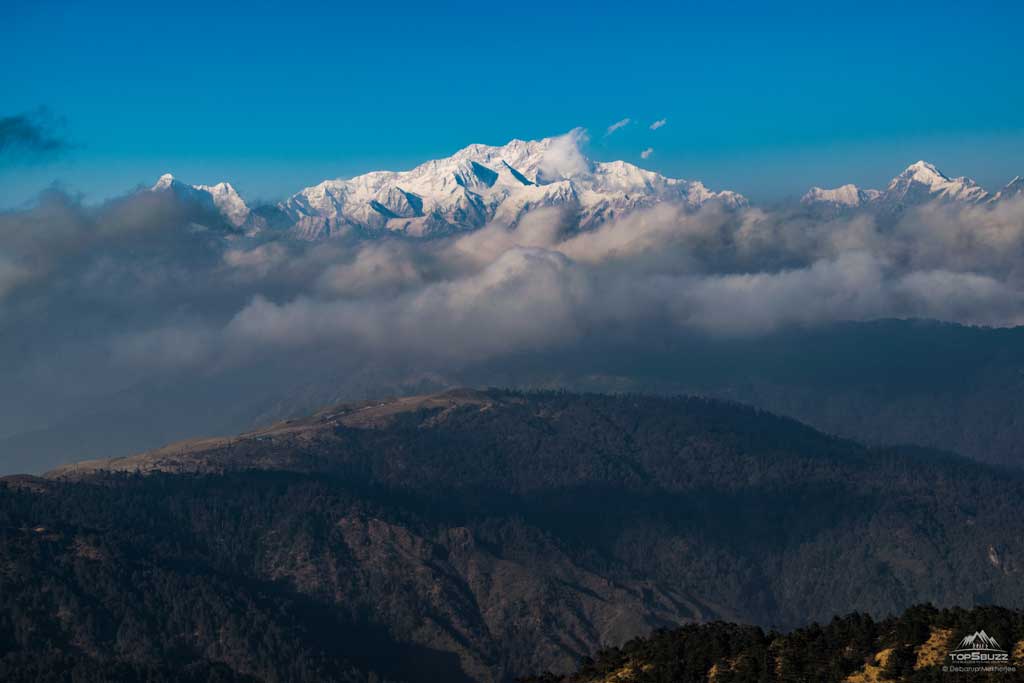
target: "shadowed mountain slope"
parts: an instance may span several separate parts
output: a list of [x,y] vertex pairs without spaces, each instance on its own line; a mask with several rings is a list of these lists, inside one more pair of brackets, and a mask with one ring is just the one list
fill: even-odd
[[[28,583],[0,585],[1,593],[33,627],[11,623],[1,637],[11,657],[36,647],[21,634],[47,628],[86,657],[116,659],[117,627],[136,606],[136,577],[122,572],[127,559],[145,576],[166,576],[168,581],[225,581],[262,597],[297,655],[287,658],[417,680],[437,680],[419,671],[417,663],[480,681],[505,681],[540,670],[572,671],[582,658],[657,628],[720,619],[787,628],[855,609],[880,615],[924,600],[943,605],[1024,604],[1020,575],[1024,524],[1016,513],[1024,490],[1023,475],[937,452],[867,448],[748,407],[708,399],[458,391],[438,395],[338,406],[313,416],[236,437],[186,442],[136,456],[63,468],[42,479],[11,480],[1,496],[6,576],[39,574],[93,606],[95,616],[83,623],[57,590],[41,594]],[[170,626],[156,596],[154,607],[141,609],[131,636],[161,644],[145,651],[144,664],[157,667],[181,647],[181,662],[224,665],[240,675],[301,681],[284,663],[267,654],[262,669],[252,670],[251,643],[225,655],[219,640],[189,621]],[[300,605],[297,622],[313,634],[325,618],[338,633],[372,633],[376,643],[369,656],[345,638],[322,642],[304,634],[278,600]],[[96,562],[111,574],[104,597],[87,577]],[[413,671],[393,671],[398,651]],[[45,552],[56,561],[33,562]]]

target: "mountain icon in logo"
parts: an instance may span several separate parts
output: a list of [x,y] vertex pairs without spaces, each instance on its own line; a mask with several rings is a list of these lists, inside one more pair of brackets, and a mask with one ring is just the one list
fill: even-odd
[[957,650],[1002,650],[998,642],[992,637],[987,634],[983,629],[972,634],[965,636],[959,643]]

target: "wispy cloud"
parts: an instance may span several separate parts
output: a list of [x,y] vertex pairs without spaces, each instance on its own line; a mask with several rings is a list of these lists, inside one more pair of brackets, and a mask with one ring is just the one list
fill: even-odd
[[614,123],[608,127],[604,136],[608,136],[612,134],[631,123],[631,118],[626,117]]
[[657,120],[650,124],[649,129],[653,131],[658,129],[662,127],[667,124],[667,119],[663,118],[658,120]]
[[647,159],[652,155],[654,150],[650,147],[642,151],[640,155],[642,159]]
[[46,108],[34,111],[0,118],[0,162],[17,158],[29,160],[62,152],[70,147],[68,141],[57,132],[58,123]]

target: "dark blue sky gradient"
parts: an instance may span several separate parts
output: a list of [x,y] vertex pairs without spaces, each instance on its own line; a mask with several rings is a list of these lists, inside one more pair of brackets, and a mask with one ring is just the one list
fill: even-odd
[[[969,174],[992,188],[1024,172],[1024,99],[1020,3],[788,3],[784,9],[768,3],[573,5],[549,2],[395,3],[104,3],[16,2],[0,10],[0,117],[45,107],[66,120],[65,132],[76,147],[57,159],[0,164],[0,206],[18,206],[55,181],[93,201],[123,192],[168,170],[191,183],[231,179],[248,199],[276,199],[319,180],[383,168],[402,169],[474,142],[493,143],[558,134],[580,125],[591,131],[590,154],[599,159],[622,158],[671,175],[698,179],[766,201],[800,193],[813,183],[830,186],[849,181],[877,187],[917,158],[929,159],[951,175]],[[605,127],[626,116],[636,122],[605,138]],[[666,117],[667,126],[650,132],[649,123]],[[638,154],[649,146],[655,153],[642,163]]]

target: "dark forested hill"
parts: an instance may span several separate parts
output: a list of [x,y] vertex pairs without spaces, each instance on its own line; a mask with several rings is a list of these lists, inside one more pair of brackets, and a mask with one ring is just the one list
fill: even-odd
[[508,371],[508,381],[523,384],[567,386],[586,390],[700,394],[739,401],[797,419],[820,430],[875,444],[911,444],[952,451],[986,462],[1024,467],[1024,422],[1017,407],[1024,396],[1024,327],[985,328],[922,320],[883,320],[790,328],[754,338],[692,337],[653,345],[641,355],[627,349],[596,345],[591,353],[577,351],[543,361],[530,357]]
[[[830,682],[873,683],[884,681],[907,683],[941,681],[1024,681],[1024,612],[993,607],[939,610],[929,606],[914,606],[899,616],[876,621],[866,614],[853,614],[782,634],[755,627],[719,622],[660,631],[649,637],[633,640],[621,647],[604,650],[571,675],[543,675],[524,679],[524,683],[764,683]],[[954,662],[949,655],[963,637],[981,631],[994,638],[998,649],[1005,655],[1005,661],[967,664]]]
[[62,468],[45,479],[11,478],[0,489],[0,659],[9,672],[52,673],[74,665],[99,680],[115,666],[141,679],[185,670],[197,678],[284,680],[506,680],[540,671],[571,672],[586,655],[663,627],[720,619],[786,629],[854,610],[881,615],[915,604],[1024,606],[1023,474],[932,451],[866,448],[751,408],[709,399],[470,391],[342,407],[241,436],[183,443],[135,457]]

